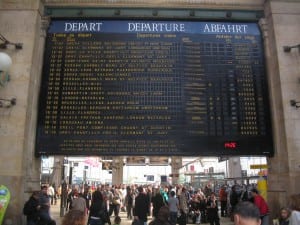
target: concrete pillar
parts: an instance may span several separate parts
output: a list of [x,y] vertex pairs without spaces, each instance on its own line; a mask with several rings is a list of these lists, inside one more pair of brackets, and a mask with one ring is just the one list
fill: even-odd
[[112,172],[112,184],[114,185],[118,185],[123,183],[123,158],[121,157],[114,157],[113,161]]
[[182,157],[174,156],[172,156],[171,159],[171,166],[172,180],[172,184],[174,185],[179,183],[179,171],[182,167]]
[[[288,205],[289,195],[299,192],[300,179],[299,136],[299,111],[295,110],[290,104],[290,99],[299,99],[299,52],[295,49],[289,53],[283,52],[283,46],[288,45],[293,45],[299,43],[300,28],[295,24],[299,24],[300,12],[300,5],[295,2],[277,1],[269,1],[265,1],[265,17],[258,22],[263,33],[264,46],[268,79],[270,100],[270,104],[272,111],[272,122],[274,146],[274,157],[267,158],[268,166],[268,174],[267,178],[268,192],[268,199],[267,199],[271,214],[271,218],[277,216],[279,208]],[[289,26],[285,26],[285,21],[288,21]]]
[[240,177],[242,176],[241,171],[240,157],[230,157],[228,161],[227,167],[228,175],[229,178],[235,178]]

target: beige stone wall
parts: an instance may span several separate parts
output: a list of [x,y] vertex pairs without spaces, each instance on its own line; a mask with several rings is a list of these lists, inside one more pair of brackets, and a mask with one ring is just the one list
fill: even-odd
[[0,183],[8,187],[11,192],[11,201],[8,207],[4,223],[21,224],[24,219],[22,212],[24,200],[28,198],[28,194],[23,194],[39,188],[40,164],[40,160],[34,157],[34,148],[35,124],[37,113],[37,102],[39,80],[41,75],[40,69],[42,63],[41,58],[43,49],[40,40],[41,35],[39,22],[41,17],[38,9],[39,5],[39,1],[20,1],[2,0],[0,3],[0,33],[11,42],[23,44],[23,49],[17,50],[13,46],[9,45],[7,49],[0,49],[1,52],[6,52],[12,59],[12,66],[10,70],[10,82],[4,87],[0,87],[0,98],[7,98],[15,97],[17,101],[16,105],[10,108],[0,108],[0,155],[1,159],[0,168]]
[[289,53],[283,52],[283,46],[299,44],[300,28],[300,6],[299,2],[292,1],[288,2],[278,1],[269,1],[265,7],[266,17],[265,21],[266,33],[265,41],[266,47],[266,58],[270,87],[271,104],[273,119],[273,132],[275,144],[275,157],[268,159],[269,170],[268,183],[269,190],[268,199],[273,215],[277,214],[279,208],[288,204],[288,198],[291,193],[299,193],[298,188],[300,184],[300,149],[299,133],[300,125],[299,120],[300,112],[290,105],[290,99],[300,99],[300,85],[299,81],[300,69],[299,65],[300,59],[300,50],[294,49]]
[[234,8],[236,9],[241,8],[250,10],[253,9],[259,9],[257,8],[263,9],[263,5],[264,1],[262,0],[253,0],[249,1],[241,0],[154,0],[150,1],[144,0],[113,0],[109,1],[105,0],[89,0],[85,1],[79,0],[45,0],[45,5],[49,5],[70,6],[70,5],[77,6],[83,6],[81,5],[88,6],[115,6],[138,7],[142,6],[149,7],[167,7],[174,8],[181,7],[187,8],[192,7],[212,9],[214,8],[219,9],[226,9],[226,8],[230,9]]
[[47,26],[47,20],[43,20],[43,4],[63,6],[69,5],[80,6],[90,6],[147,7],[152,8],[157,7],[211,9],[238,9],[257,10],[265,8],[266,18],[260,21],[264,36],[268,77],[270,85],[271,107],[273,118],[273,125],[275,141],[275,157],[268,159],[270,173],[268,178],[269,190],[269,202],[274,213],[279,207],[285,205],[288,194],[297,192],[300,185],[300,130],[300,111],[290,106],[290,99],[300,100],[300,85],[299,81],[300,73],[300,52],[295,48],[289,53],[284,53],[282,49],[283,45],[291,45],[300,44],[300,2],[296,0],[284,1],[275,1],[253,0],[249,1],[239,0],[158,0],[151,1],[133,0],[114,0],[110,1],[98,0],[43,0],[1,0],[0,5],[0,33],[12,42],[23,42],[23,50],[16,50],[11,46],[3,51],[7,53],[12,57],[13,65],[10,71],[11,80],[6,87],[0,87],[0,98],[16,97],[17,105],[9,109],[0,109],[0,155],[1,159],[0,168],[0,183],[8,186],[12,193],[12,200],[5,217],[6,221],[11,220],[13,225],[24,224],[24,218],[21,211],[24,202],[28,197],[28,193],[35,189],[39,188],[40,166],[40,160],[34,157],[35,137],[37,114],[37,104],[43,56],[45,32],[42,28]]

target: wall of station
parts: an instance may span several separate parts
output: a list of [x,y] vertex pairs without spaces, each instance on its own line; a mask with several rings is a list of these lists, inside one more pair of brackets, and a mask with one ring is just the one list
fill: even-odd
[[[241,0],[231,1],[227,0],[217,1],[174,1],[170,0],[146,2],[142,1],[121,1],[110,3],[103,1],[93,0],[83,4],[78,0],[61,1],[51,0],[40,1],[36,0],[3,0],[0,4],[0,33],[12,42],[19,42],[23,44],[23,49],[16,49],[11,45],[1,50],[11,56],[13,63],[9,72],[11,77],[7,85],[0,87],[0,97],[5,99],[15,97],[17,100],[16,105],[8,108],[0,108],[0,152],[1,157],[0,170],[0,183],[5,185],[10,189],[12,198],[8,208],[4,222],[10,221],[14,224],[24,224],[24,218],[21,211],[25,200],[33,190],[39,189],[40,175],[40,158],[35,157],[35,143],[38,108],[38,102],[42,73],[45,38],[51,17],[57,16],[60,12],[54,9],[49,11],[44,10],[46,6],[56,7],[66,11],[65,15],[85,17],[85,11],[75,11],[82,7],[100,7],[102,15],[118,17],[123,10],[133,17],[152,18],[160,15],[159,8],[175,10],[176,16],[201,18],[204,14],[206,19],[219,19],[224,18],[243,19],[243,15],[249,19],[249,14],[238,14],[242,12],[263,12],[264,16],[260,18],[258,22],[263,35],[266,67],[269,87],[270,105],[272,119],[274,150],[274,157],[268,158],[269,171],[268,176],[268,201],[273,211],[287,204],[288,194],[297,193],[300,183],[300,139],[299,135],[300,123],[300,117],[299,110],[290,104],[290,100],[300,100],[299,81],[299,65],[300,55],[299,48],[293,48],[288,52],[283,51],[283,46],[293,46],[299,44],[300,29],[299,25],[300,17],[300,5],[298,1],[268,1],[258,0],[247,2]],[[174,18],[174,12],[164,11],[170,17]],[[91,15],[98,16],[98,11],[90,10]],[[65,8],[71,6],[78,7],[69,11]],[[226,10],[232,12],[223,14],[217,14]]]

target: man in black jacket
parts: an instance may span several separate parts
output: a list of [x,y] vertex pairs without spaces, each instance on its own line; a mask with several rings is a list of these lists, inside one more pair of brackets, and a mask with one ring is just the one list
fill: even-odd
[[26,214],[27,220],[27,225],[37,225],[39,220],[39,211],[40,207],[39,202],[39,191],[34,191],[30,197],[26,202],[24,205],[23,212],[25,216]]
[[140,224],[147,225],[147,216],[149,213],[149,205],[150,201],[148,197],[144,191],[142,186],[138,187],[138,189],[139,193],[135,199],[135,203],[133,215],[134,215],[135,219],[136,220],[140,221]]

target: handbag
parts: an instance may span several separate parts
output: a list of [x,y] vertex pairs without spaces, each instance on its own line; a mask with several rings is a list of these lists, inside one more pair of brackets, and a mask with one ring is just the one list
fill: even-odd
[[120,198],[118,196],[114,196],[112,202],[114,205],[120,205],[121,203]]

